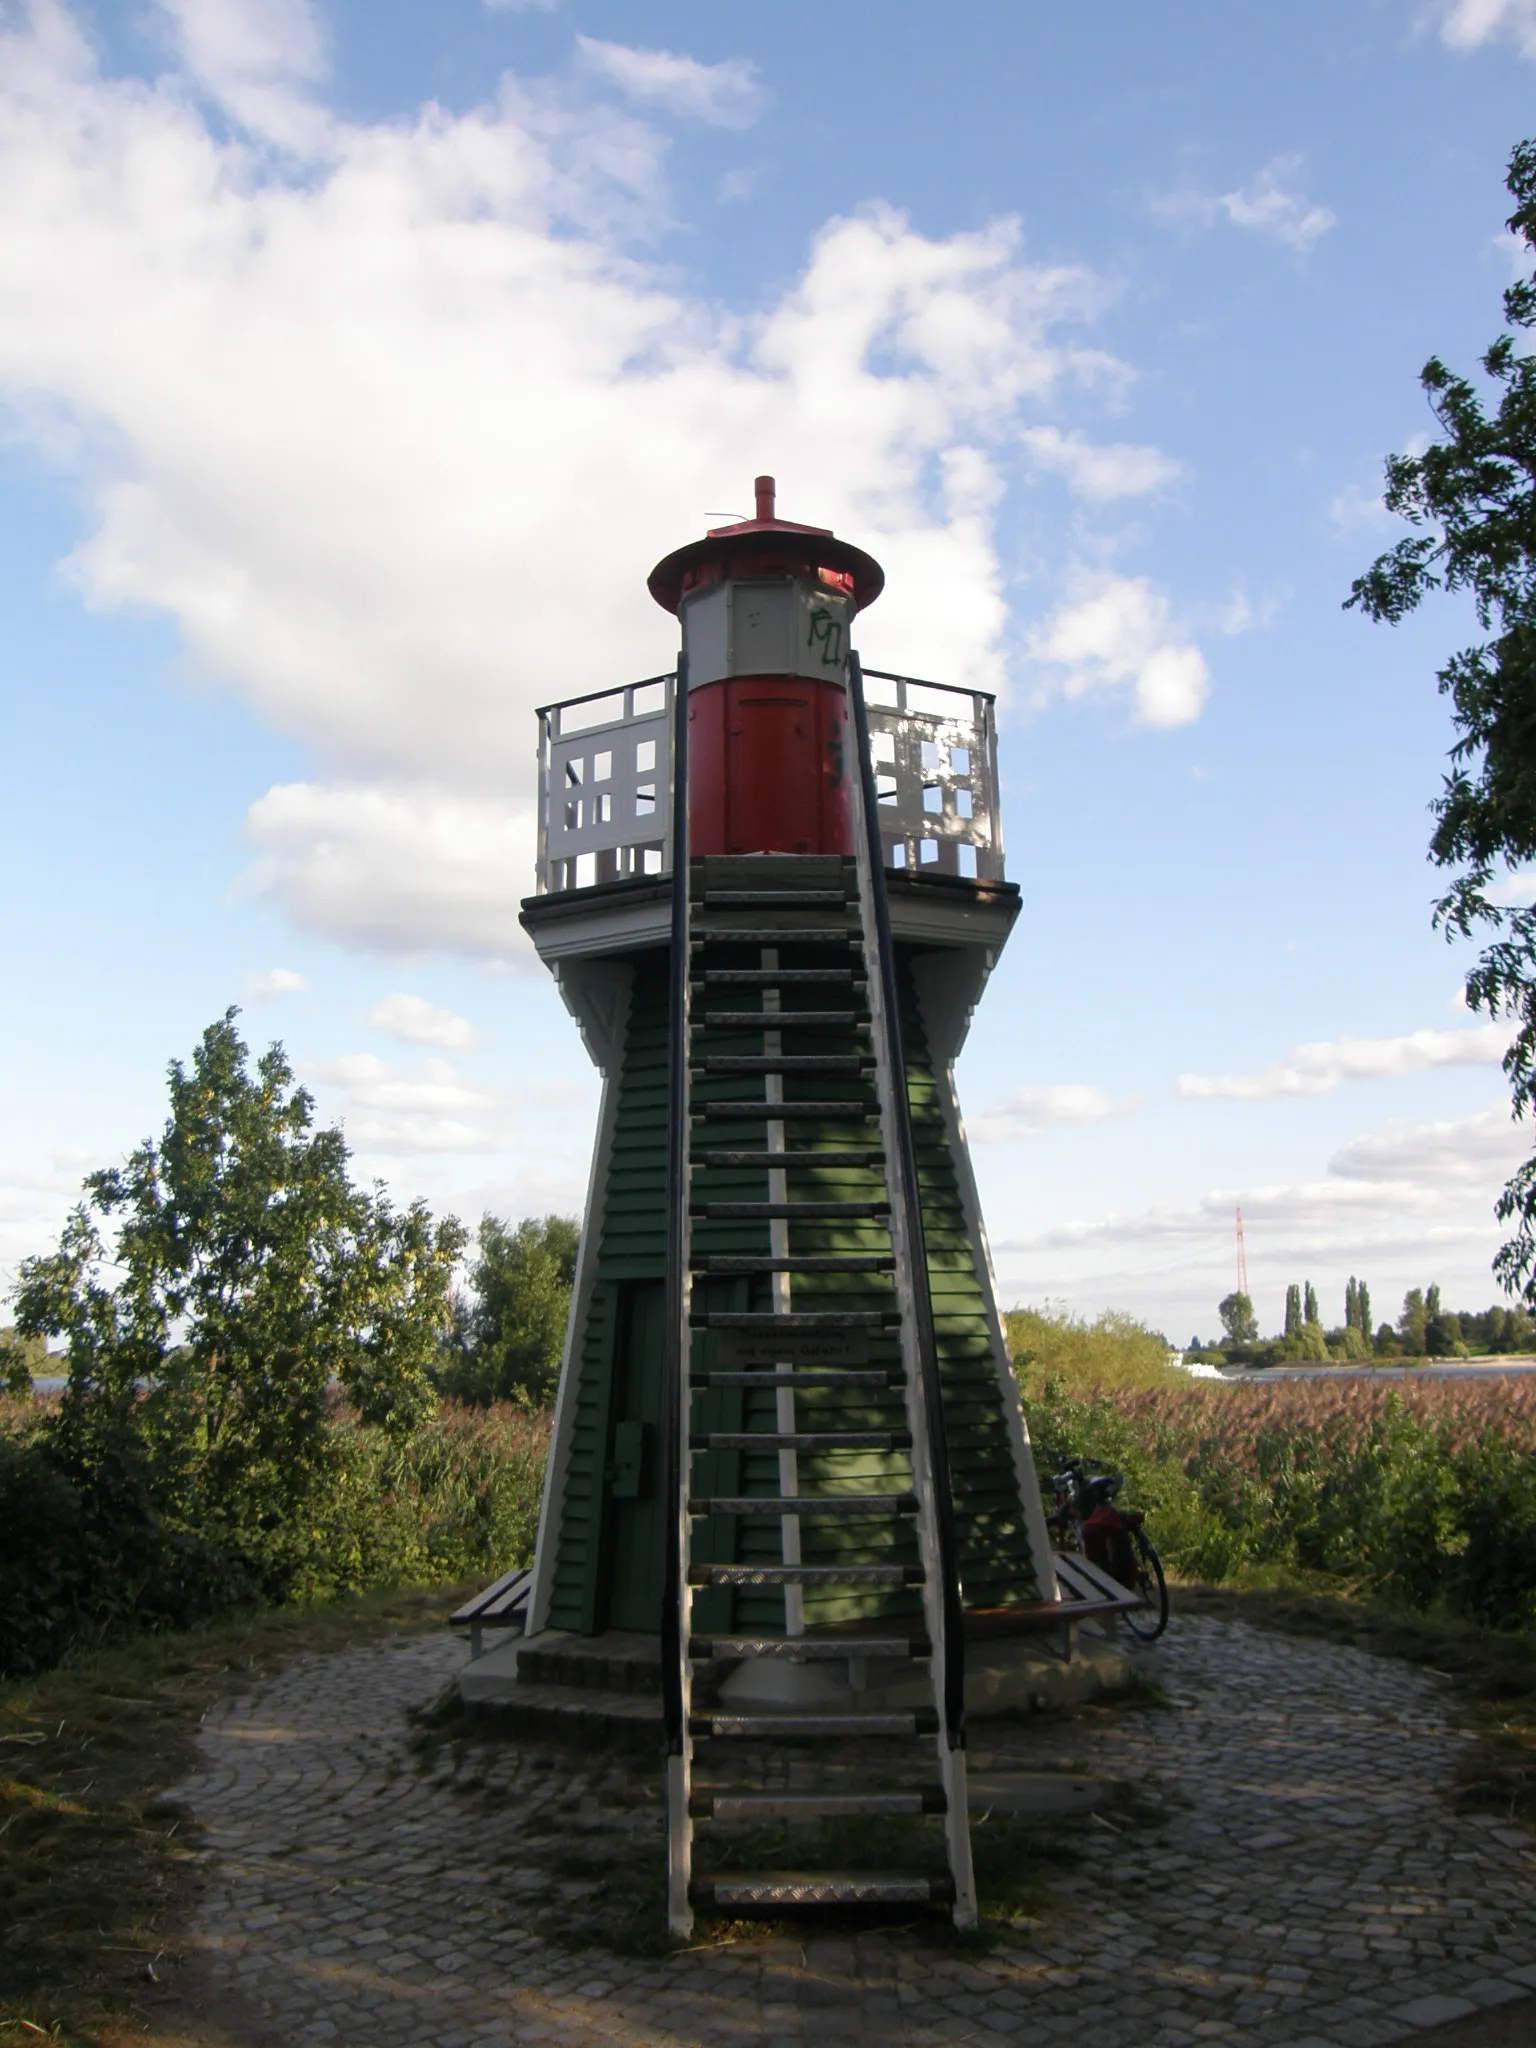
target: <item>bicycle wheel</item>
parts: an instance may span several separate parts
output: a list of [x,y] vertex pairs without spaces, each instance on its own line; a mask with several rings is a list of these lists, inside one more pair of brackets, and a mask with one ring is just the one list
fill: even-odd
[[1139,1529],[1135,1531],[1135,1590],[1141,1595],[1142,1605],[1125,1611],[1124,1620],[1134,1635],[1145,1641],[1156,1640],[1166,1629],[1169,1616],[1168,1594],[1161,1560],[1149,1539]]

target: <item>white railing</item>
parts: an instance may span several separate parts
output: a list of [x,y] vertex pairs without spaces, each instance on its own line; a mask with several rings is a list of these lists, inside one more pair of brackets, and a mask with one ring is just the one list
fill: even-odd
[[999,811],[994,696],[867,669],[863,673],[882,835],[888,868],[957,874],[983,880],[1003,880],[1003,851]]
[[[537,887],[542,894],[670,872],[670,714],[676,678],[669,674],[540,709]],[[865,692],[887,867],[992,880],[1003,880],[1003,851],[998,807],[994,698],[990,695],[866,669]]]
[[556,893],[593,884],[667,872],[670,866],[671,710],[676,678],[669,674],[540,709],[537,887],[540,893]]

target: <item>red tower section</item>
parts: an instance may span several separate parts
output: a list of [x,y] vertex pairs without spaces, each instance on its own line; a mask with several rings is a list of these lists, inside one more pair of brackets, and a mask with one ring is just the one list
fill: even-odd
[[853,771],[846,685],[851,622],[883,589],[884,573],[871,556],[822,529],[776,519],[774,478],[755,478],[755,518],[721,528],[663,558],[647,581],[654,599],[680,618],[689,685],[689,836],[693,854],[852,853],[848,777]]

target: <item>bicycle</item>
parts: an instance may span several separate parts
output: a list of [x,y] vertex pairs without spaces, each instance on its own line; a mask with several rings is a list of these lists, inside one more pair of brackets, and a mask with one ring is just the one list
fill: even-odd
[[1159,1555],[1144,1529],[1143,1511],[1115,1505],[1124,1478],[1116,1474],[1090,1474],[1081,1458],[1071,1458],[1052,1479],[1054,1507],[1047,1521],[1063,1548],[1076,1550],[1139,1596],[1141,1605],[1124,1611],[1125,1623],[1140,1640],[1153,1641],[1165,1631],[1170,1614],[1165,1574]]

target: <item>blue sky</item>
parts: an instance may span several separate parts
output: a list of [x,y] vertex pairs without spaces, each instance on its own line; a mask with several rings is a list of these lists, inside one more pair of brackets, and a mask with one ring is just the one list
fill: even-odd
[[1521,1150],[1497,1068],[1501,1034],[1457,1006],[1467,955],[1432,933],[1425,839],[1450,728],[1432,673],[1470,622],[1445,604],[1391,633],[1340,609],[1351,579],[1395,533],[1378,504],[1382,458],[1429,430],[1415,376],[1432,350],[1466,367],[1493,336],[1512,262],[1502,168],[1531,121],[1536,0],[1293,0],[1284,7],[781,5],[765,15],[700,6],[179,0],[127,6],[0,3],[0,837],[9,1001],[0,1017],[0,1281],[52,1237],[81,1176],[160,1124],[165,1062],[233,1001],[256,1043],[278,1035],[367,1174],[468,1215],[580,1207],[597,1093],[577,1036],[515,923],[531,882],[534,704],[667,666],[672,629],[642,589],[648,566],[776,472],[785,516],[833,525],[886,563],[889,590],[859,629],[870,663],[1000,691],[1005,837],[1026,910],[977,1016],[958,1074],[1004,1298],[1131,1310],[1180,1338],[1214,1328],[1241,1201],[1260,1320],[1277,1325],[1287,1282],[1311,1277],[1335,1320],[1349,1273],[1367,1278],[1379,1314],[1431,1279],[1464,1306],[1492,1300],[1493,1198]]

